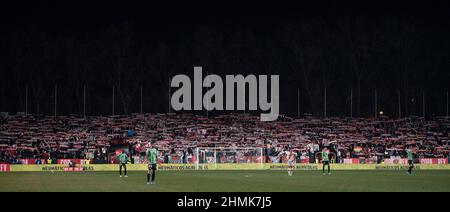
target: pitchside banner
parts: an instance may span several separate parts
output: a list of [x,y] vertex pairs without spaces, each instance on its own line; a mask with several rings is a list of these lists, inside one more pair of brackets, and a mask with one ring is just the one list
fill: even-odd
[[[422,158],[420,159],[419,160],[419,164],[448,164],[448,158]],[[388,159],[384,159],[384,164],[392,165],[396,164],[403,165],[408,165],[408,160],[404,158],[390,158]],[[343,161],[344,164],[363,164],[364,162],[365,161],[361,162],[361,160],[357,158],[345,158]]]
[[[19,159],[20,164],[28,165],[43,164],[47,164],[47,160],[45,159]],[[76,164],[89,164],[90,162],[90,160],[82,159],[58,159],[57,162],[57,164],[66,164],[66,165],[70,163],[70,161],[72,161]]]
[[448,164],[448,158],[422,158],[418,161],[420,161],[420,164]]
[[47,162],[46,160],[42,159],[19,159],[17,160],[21,163],[19,164],[27,164],[31,165],[36,164],[46,164]]
[[[287,170],[288,166],[287,164],[267,164],[252,163],[248,164],[205,164],[201,165],[191,164],[158,164],[158,170],[163,171],[203,170],[281,170]],[[3,169],[12,172],[23,172],[34,171],[38,172],[42,171],[46,172],[51,171],[119,171],[119,166],[116,164],[104,164],[82,165],[77,165],[77,168],[72,170],[68,169],[66,165],[10,165],[3,166]],[[407,165],[395,164],[391,165],[387,164],[331,164],[332,170],[405,170],[409,167]],[[446,164],[417,164],[414,169],[421,170],[450,170],[450,165]],[[295,170],[322,170],[322,165],[320,164],[296,164]],[[145,171],[149,169],[146,164],[127,164],[127,170],[132,171]]]
[[0,164],[0,172],[9,172],[10,170],[10,165],[8,164]]
[[385,159],[384,162],[384,164],[390,164],[388,165],[397,164],[406,165],[408,164],[408,160],[403,158],[388,158],[390,159]]
[[359,164],[360,162],[361,161],[357,158],[344,158],[343,160],[345,164]]
[[89,164],[90,162],[90,160],[80,159],[58,159],[57,162],[57,164],[66,164],[66,165],[70,163],[70,161],[72,161],[76,164]]

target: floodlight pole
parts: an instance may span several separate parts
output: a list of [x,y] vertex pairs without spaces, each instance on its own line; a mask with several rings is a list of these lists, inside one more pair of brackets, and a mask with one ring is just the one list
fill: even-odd
[[86,85],[83,85],[83,117],[86,118]]
[[325,86],[324,93],[324,118],[328,117],[327,116],[327,89]]
[[143,114],[143,87],[141,84],[140,89],[140,114]]
[[399,89],[398,91],[398,117],[400,120],[401,116],[401,93]]
[[114,116],[115,112],[115,108],[114,105],[115,107],[114,101],[115,103],[115,88],[113,85],[112,90],[112,116]]
[[446,116],[448,119],[449,115],[449,103],[448,90],[446,93]]
[[55,85],[54,96],[54,116],[56,119],[57,111],[57,85]]
[[300,91],[298,87],[297,92],[297,117],[300,117]]
[[39,100],[39,96],[37,96],[36,101],[36,116],[39,117],[40,109]]
[[426,113],[425,115],[426,112],[425,103],[426,96],[425,98],[425,91],[423,91],[422,94],[422,114],[424,119],[426,117]]
[[350,100],[350,118],[353,118],[353,88],[351,89]]
[[26,86],[25,91],[25,116],[27,116],[28,112],[28,86]]
[[168,83],[169,81],[168,87],[169,85],[168,89],[169,93],[168,91],[168,112],[171,113],[171,80],[169,77]]
[[377,117],[377,110],[378,110],[377,106],[378,102],[377,95],[377,90],[375,90],[374,95],[374,114],[376,119]]

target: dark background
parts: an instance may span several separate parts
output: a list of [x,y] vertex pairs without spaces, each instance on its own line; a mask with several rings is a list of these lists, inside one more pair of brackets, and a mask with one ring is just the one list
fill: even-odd
[[422,96],[425,91],[426,115],[446,115],[446,93],[449,89],[450,71],[450,21],[449,4],[436,1],[434,5],[427,5],[403,2],[397,4],[371,5],[342,4],[314,5],[255,3],[230,2],[226,5],[220,4],[168,2],[164,3],[111,3],[105,0],[94,3],[76,2],[63,4],[54,2],[9,4],[1,6],[0,53],[0,111],[16,112],[25,110],[25,91],[28,86],[28,113],[54,115],[54,86],[58,86],[58,114],[83,114],[83,85],[87,92],[86,115],[104,115],[111,114],[112,87],[115,86],[115,114],[132,114],[140,111],[140,86],[143,86],[143,112],[168,112],[168,82],[173,76],[181,73],[192,75],[194,66],[203,66],[204,74],[280,74],[280,113],[297,116],[297,90],[300,90],[300,113],[323,115],[324,88],[327,88],[327,116],[348,116],[350,112],[350,94],[353,89],[353,116],[374,117],[374,92],[378,92],[378,109],[393,117],[398,117],[398,92],[400,92],[402,115],[422,115]]

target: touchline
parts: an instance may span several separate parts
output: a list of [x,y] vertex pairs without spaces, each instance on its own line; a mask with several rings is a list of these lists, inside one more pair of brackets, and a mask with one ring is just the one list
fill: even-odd
[[[180,74],[173,77],[171,81],[171,87],[179,88],[171,95],[171,105],[174,110],[178,111],[201,110],[205,109],[209,111],[216,110],[225,110],[229,111],[240,110],[245,110],[246,106],[246,84],[248,87],[248,109],[252,111],[258,110],[258,106],[261,111],[268,112],[260,114],[260,121],[273,121],[277,120],[279,113],[279,75],[270,75],[270,102],[268,96],[268,75],[260,75],[257,77],[254,75],[249,75],[245,77],[242,75],[225,75],[225,82],[226,89],[225,96],[226,104],[224,107],[223,80],[219,75],[207,75],[203,80],[202,67],[194,67],[194,81],[193,86],[194,96],[193,109],[191,104],[192,100],[191,92],[192,86],[191,79],[186,75]],[[203,87],[210,89],[203,95]],[[235,87],[237,95],[235,99]],[[237,104],[235,105],[235,100]]]

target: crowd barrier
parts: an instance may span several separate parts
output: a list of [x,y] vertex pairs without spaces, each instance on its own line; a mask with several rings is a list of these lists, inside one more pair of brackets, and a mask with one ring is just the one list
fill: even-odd
[[[285,170],[288,168],[287,164],[280,164],[268,163],[264,164],[256,163],[249,163],[245,164],[167,164],[159,164],[157,169],[161,171],[182,170]],[[57,164],[53,165],[49,164],[37,165],[12,165],[2,164],[0,172],[44,172],[67,171],[67,165]],[[394,164],[396,165],[382,164],[331,164],[332,170],[404,170],[408,169],[408,165]],[[116,164],[93,164],[89,165],[77,165],[77,167],[82,168],[83,171],[118,171],[120,167]],[[415,170],[450,170],[450,164],[415,164]],[[295,170],[322,170],[322,165],[320,164],[296,164]],[[147,164],[127,164],[127,170],[132,171],[147,171]]]

